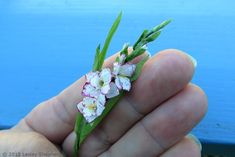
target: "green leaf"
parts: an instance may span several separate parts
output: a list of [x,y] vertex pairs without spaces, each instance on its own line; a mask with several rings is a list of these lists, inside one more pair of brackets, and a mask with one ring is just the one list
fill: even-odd
[[145,63],[149,58],[149,56],[147,56],[143,58],[140,62],[136,64],[136,68],[135,72],[131,78],[131,80],[132,82],[136,80],[137,80],[137,79],[141,73],[143,67]]
[[81,123],[81,130],[79,138],[79,147],[80,147],[83,141],[86,137],[84,137],[85,130],[84,132],[85,129],[85,126],[90,123],[86,123],[88,122],[84,119],[86,118],[84,118]]
[[73,156],[76,157],[77,157],[79,148],[79,143],[80,139],[78,138],[80,138],[81,128],[81,123],[83,120],[84,119],[80,112],[78,112],[76,116],[75,126],[74,131],[76,135],[76,138],[73,150]]
[[161,32],[159,31],[152,34],[152,35],[146,38],[146,40],[148,43],[153,41],[159,36]]
[[107,51],[112,38],[118,27],[122,17],[122,12],[120,12],[118,16],[114,22],[109,32],[105,41],[104,47],[103,47],[101,52],[99,56],[99,67],[96,69],[101,70],[102,67],[104,62]]
[[153,29],[153,33],[154,32],[158,31],[162,29],[169,24],[169,23],[173,20],[169,19],[165,21],[164,21],[160,24],[159,25],[154,27]]
[[128,62],[132,60],[138,56],[142,55],[146,50],[145,48],[139,47],[138,48],[134,50],[127,56],[125,61]]
[[148,31],[149,30],[144,30],[140,37],[138,39],[135,43],[133,47],[134,50],[138,48],[139,47],[143,47],[141,46],[145,45],[150,42],[154,41],[154,40],[161,34],[156,32],[158,32],[171,22],[171,20],[167,20],[163,22],[159,25],[155,26],[152,30]]
[[124,44],[124,45],[121,51],[120,52],[121,56],[123,54],[127,56],[128,54],[128,50],[129,44],[128,43]]
[[138,39],[135,43],[133,47],[133,49],[137,49],[136,48],[141,41],[145,38],[148,33],[148,30],[144,30]]
[[115,60],[115,62],[120,62],[120,57],[118,55]]
[[82,144],[82,143],[86,138],[96,127],[108,114],[123,96],[124,94],[124,93],[122,90],[119,95],[115,97],[108,100],[105,105],[105,108],[102,114],[91,123],[85,123],[83,127],[82,128],[80,139],[80,144]]
[[92,70],[95,71],[97,71],[99,67],[99,62],[100,48],[100,44],[99,44],[96,49],[96,52],[94,61]]

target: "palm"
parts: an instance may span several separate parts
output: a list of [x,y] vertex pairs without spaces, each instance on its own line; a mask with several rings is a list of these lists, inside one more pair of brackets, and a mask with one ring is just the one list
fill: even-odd
[[[109,156],[113,157],[118,156],[126,156],[130,157],[143,156],[149,157],[156,156],[190,156],[198,156],[198,149],[195,149],[194,144],[184,136],[200,121],[206,110],[207,102],[204,94],[197,86],[188,84],[192,77],[194,70],[192,62],[181,52],[174,50],[166,50],[151,58],[146,64],[139,79],[133,84],[132,91],[124,97],[104,120],[86,140],[81,147],[79,153],[80,156],[99,156],[104,157]],[[19,129],[23,135],[16,137],[26,140],[32,139],[32,136],[37,136],[38,140],[34,140],[37,144],[40,141],[39,147],[35,148],[38,152],[39,148],[43,150],[56,151],[55,145],[60,147],[69,157],[72,153],[72,149],[75,138],[73,131],[75,116],[77,112],[76,105],[83,98],[80,96],[81,88],[84,83],[83,77],[57,96],[39,105],[24,119],[13,129],[15,134],[19,134]],[[25,133],[25,131],[34,131],[44,136],[38,136],[34,134]],[[112,57],[106,62],[106,66],[110,66],[113,61],[114,57]],[[12,131],[5,133],[5,137],[10,134],[13,135]],[[41,143],[47,143],[47,148],[40,148],[46,145]]]

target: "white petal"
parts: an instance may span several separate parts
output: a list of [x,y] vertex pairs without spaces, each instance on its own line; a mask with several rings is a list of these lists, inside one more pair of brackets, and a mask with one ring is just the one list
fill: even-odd
[[116,76],[115,81],[115,83],[118,89],[122,89],[122,86],[120,81],[119,76]]
[[119,74],[122,76],[131,77],[135,71],[136,67],[136,65],[132,64],[125,64],[121,66],[120,69]]
[[114,63],[113,64],[113,72],[112,72],[114,75],[118,75],[119,73],[120,68],[120,64],[116,62]]
[[97,99],[98,101],[99,102],[103,105],[105,105],[106,101],[105,96],[106,95],[100,94]]
[[96,115],[95,110],[91,110],[87,107],[85,107],[83,111],[84,112],[83,115],[85,117],[93,116]]
[[104,84],[109,84],[111,81],[112,75],[110,69],[106,68],[104,70],[103,68],[101,72],[100,73],[100,80],[102,80]]
[[91,116],[84,116],[87,122],[89,123],[96,119],[98,117],[95,115]]
[[119,79],[121,83],[122,89],[128,91],[131,89],[131,83],[129,78],[125,77],[119,76]]
[[95,103],[96,99],[94,98],[87,97],[83,98],[83,103],[85,106],[85,108],[88,104],[92,104]]
[[100,104],[102,103],[97,103],[96,115],[97,117],[100,116],[105,108],[104,105]]
[[100,89],[101,88],[99,75],[98,74],[96,75],[90,80],[90,84],[97,89]]
[[95,113],[97,106],[96,108],[96,103],[97,99],[88,97],[86,97],[83,99],[83,103],[85,106],[83,110],[83,115],[86,116],[90,116],[95,115]]
[[86,81],[87,82],[89,83],[94,76],[99,74],[96,72],[89,72],[89,73],[85,75]]
[[106,95],[107,98],[111,98],[116,96],[119,95],[119,91],[115,83],[111,82],[110,84],[110,88],[111,87],[109,91]]
[[83,88],[82,94],[85,96],[92,97],[96,97],[100,94],[99,90],[98,90],[90,84],[85,84]]
[[108,84],[104,85],[101,89],[101,93],[103,94],[107,94],[109,92],[110,88],[110,84]]
[[84,104],[83,106],[83,101],[81,101],[78,105],[77,103],[77,107],[80,113],[83,114]]

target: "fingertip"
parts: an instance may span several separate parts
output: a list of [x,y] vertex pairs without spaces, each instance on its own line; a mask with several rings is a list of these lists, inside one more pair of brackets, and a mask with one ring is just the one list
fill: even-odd
[[187,87],[193,94],[194,98],[193,100],[198,101],[197,106],[197,108],[199,108],[201,115],[200,115],[202,120],[203,116],[204,117],[207,112],[208,108],[208,99],[206,94],[202,88],[194,84],[190,83]]
[[195,144],[198,148],[201,153],[202,150],[202,145],[200,141],[197,137],[192,134],[188,134],[186,137]]

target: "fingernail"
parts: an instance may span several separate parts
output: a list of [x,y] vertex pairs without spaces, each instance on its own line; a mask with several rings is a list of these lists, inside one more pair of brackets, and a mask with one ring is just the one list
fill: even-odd
[[195,69],[197,66],[197,60],[195,58],[188,54],[186,54],[190,59],[192,62],[194,66]]
[[201,151],[202,151],[202,147],[201,143],[197,137],[192,134],[188,134],[187,137],[196,143],[200,150]]

